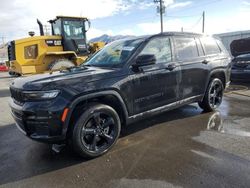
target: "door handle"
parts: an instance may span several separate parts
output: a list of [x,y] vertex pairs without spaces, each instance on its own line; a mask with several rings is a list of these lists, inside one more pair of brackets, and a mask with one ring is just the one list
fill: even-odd
[[208,64],[210,62],[208,60],[204,60],[203,59],[202,64]]
[[170,71],[174,70],[177,66],[176,64],[169,64],[166,69]]

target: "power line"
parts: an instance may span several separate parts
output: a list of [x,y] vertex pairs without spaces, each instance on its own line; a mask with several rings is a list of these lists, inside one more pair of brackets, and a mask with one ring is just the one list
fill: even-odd
[[184,15],[180,16],[172,15],[164,15],[171,18],[190,18],[200,16],[200,14],[195,14],[197,15]]
[[156,20],[157,16],[155,15],[156,16],[142,17],[141,16],[142,19],[135,20],[127,22],[122,22],[118,24],[114,24],[106,25],[104,26],[108,28],[109,27],[113,27],[111,28],[118,27],[124,25],[125,25],[138,22],[143,21],[151,21],[152,22]]
[[[191,30],[197,26],[201,21],[202,20],[203,20],[202,25],[202,31],[204,34],[205,26],[205,13],[204,10],[202,14],[199,18],[191,27],[185,29],[187,30]],[[182,29],[183,31],[183,26]]]

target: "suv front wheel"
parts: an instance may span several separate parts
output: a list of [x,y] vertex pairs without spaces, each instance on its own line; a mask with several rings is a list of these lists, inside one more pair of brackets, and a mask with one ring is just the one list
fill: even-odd
[[73,144],[75,151],[83,157],[92,158],[102,155],[108,151],[116,142],[120,134],[121,126],[120,120],[118,115],[116,111],[112,107],[102,104],[93,104],[87,108],[79,118],[76,123],[73,132]]
[[202,101],[198,103],[201,108],[205,111],[210,112],[208,111],[213,111],[219,107],[221,105],[222,101],[223,94],[224,90],[224,88],[223,84],[221,80],[217,78],[212,78],[210,82],[204,97]]

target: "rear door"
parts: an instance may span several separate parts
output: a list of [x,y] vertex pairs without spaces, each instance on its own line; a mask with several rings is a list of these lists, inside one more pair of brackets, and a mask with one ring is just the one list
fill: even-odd
[[209,74],[209,67],[207,64],[206,58],[205,58],[203,49],[200,42],[199,38],[191,37],[176,36],[174,41],[175,41],[176,58],[181,67],[181,77],[180,90],[179,88],[181,99],[191,99],[195,97],[199,98],[204,93],[206,86],[207,78]]
[[[203,37],[199,40],[201,40],[206,56],[207,65],[209,68],[211,73],[214,69],[222,69],[226,70],[226,80],[230,79],[229,78],[230,72],[230,61],[231,61],[228,53],[225,48],[221,43],[220,41],[211,37]],[[207,83],[209,82],[209,76],[206,78],[208,78]]]

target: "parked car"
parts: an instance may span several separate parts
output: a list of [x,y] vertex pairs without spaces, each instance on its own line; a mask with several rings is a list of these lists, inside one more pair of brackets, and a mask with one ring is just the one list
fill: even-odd
[[191,103],[198,102],[200,107],[206,111],[212,111],[219,107],[222,101],[223,91],[229,82],[230,68],[229,64],[231,59],[221,42],[213,38],[203,36],[198,34],[173,32],[147,36],[124,39],[109,44],[91,58],[82,66],[69,68],[58,72],[32,76],[25,78],[18,78],[11,83],[10,88],[12,100],[10,104],[13,116],[19,129],[30,138],[39,141],[49,143],[64,143],[71,139],[75,151],[84,157],[97,157],[107,152],[116,142],[120,134],[121,127],[144,118]]
[[0,62],[0,72],[3,72],[8,71],[8,68],[4,62]]
[[234,57],[234,60],[233,58],[232,62],[231,81],[250,81],[250,38],[246,38],[244,39],[235,40],[230,44],[231,53]]

